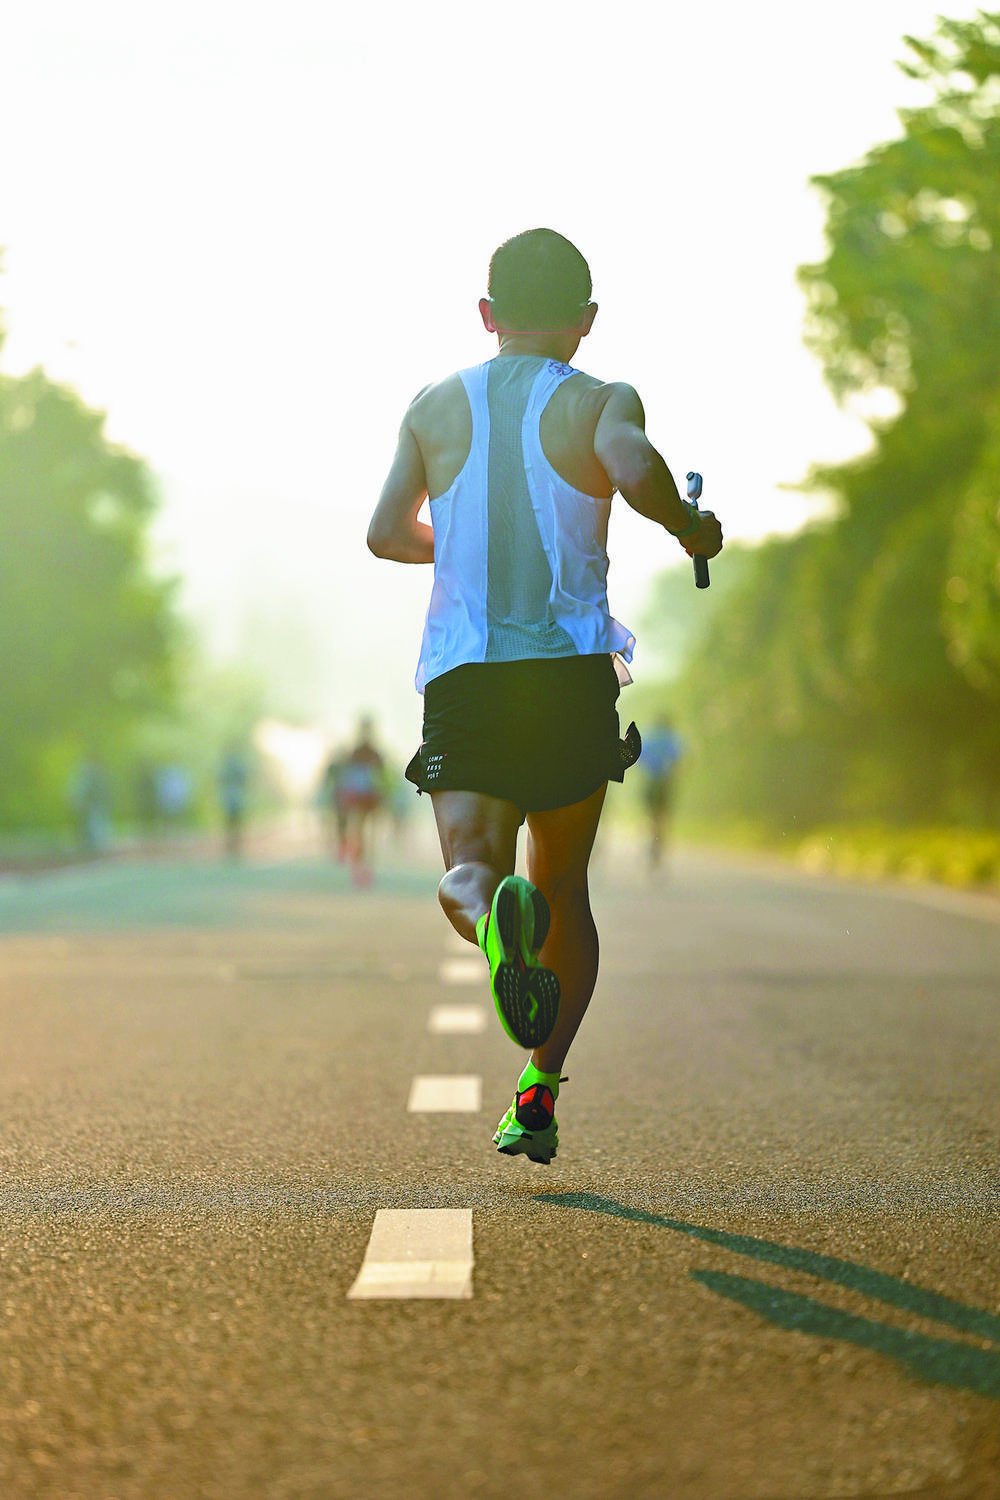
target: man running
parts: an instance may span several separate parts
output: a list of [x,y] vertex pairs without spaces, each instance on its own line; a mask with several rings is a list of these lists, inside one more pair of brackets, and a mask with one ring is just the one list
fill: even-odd
[[[368,545],[376,555],[403,563],[434,563],[434,579],[415,684],[424,697],[423,740],[405,775],[431,797],[446,871],[437,891],[454,930],[484,951],[499,1020],[512,1041],[532,1052],[493,1139],[499,1151],[547,1164],[558,1148],[555,1108],[562,1066],[593,993],[598,969],[598,937],[589,901],[588,865],[609,778],[620,782],[640,751],[634,724],[621,741],[616,704],[635,637],[608,612],[606,539],[611,498],[617,489],[631,507],[677,536],[688,553],[714,557],[723,544],[715,515],[686,506],[664,461],[645,436],[643,405],[630,385],[600,382],[569,364],[597,315],[588,263],[569,241],[549,229],[535,229],[504,242],[490,259],[488,296],[478,303],[486,331],[499,340],[496,357],[421,390],[403,418],[397,451],[369,528]],[[518,831],[526,819],[528,880],[513,875]],[[417,521],[418,510],[429,496],[432,526]]]

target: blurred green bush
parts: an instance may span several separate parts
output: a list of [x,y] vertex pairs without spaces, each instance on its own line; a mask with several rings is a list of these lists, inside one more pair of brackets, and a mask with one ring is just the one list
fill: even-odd
[[948,828],[918,827],[904,830],[868,825],[814,830],[798,847],[797,858],[801,867],[814,874],[829,873],[868,880],[889,877],[917,882],[930,881],[961,887],[1000,886],[1000,833]]

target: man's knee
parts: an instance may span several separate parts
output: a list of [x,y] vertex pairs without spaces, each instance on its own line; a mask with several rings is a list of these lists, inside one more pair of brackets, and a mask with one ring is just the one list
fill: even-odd
[[588,892],[589,849],[586,856],[577,851],[571,852],[536,836],[528,840],[527,861],[529,879],[542,890],[549,902],[585,897]]

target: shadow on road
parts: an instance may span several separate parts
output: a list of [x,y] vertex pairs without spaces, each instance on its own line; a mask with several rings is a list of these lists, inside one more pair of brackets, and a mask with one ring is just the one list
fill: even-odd
[[[851,1342],[895,1359],[924,1380],[971,1391],[979,1395],[1000,1398],[1000,1350],[985,1350],[840,1311],[810,1297],[778,1288],[762,1281],[698,1268],[690,1273],[693,1279],[784,1329]],[[573,1208],[673,1230],[744,1256],[808,1274],[863,1294],[913,1314],[947,1324],[956,1331],[1000,1344],[1000,1317],[858,1263],[741,1234],[735,1234],[640,1210],[596,1194],[570,1193],[535,1194],[535,1201],[566,1208]]]

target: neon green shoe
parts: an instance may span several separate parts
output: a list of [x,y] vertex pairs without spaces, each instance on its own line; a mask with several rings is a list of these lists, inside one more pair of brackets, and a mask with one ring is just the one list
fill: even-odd
[[541,1045],[549,1038],[557,1018],[560,993],[559,981],[553,972],[539,964],[537,955],[548,933],[550,918],[548,905],[542,892],[522,877],[511,875],[502,880],[496,890],[490,912],[483,915],[476,924],[478,943],[489,961],[491,990],[498,1016],[507,1035],[519,1046],[532,1049]]
[[513,1156],[523,1154],[538,1164],[549,1164],[558,1152],[558,1130],[554,1109],[560,1083],[567,1080],[540,1072],[529,1062],[518,1081],[518,1087],[511,1105],[499,1124],[493,1139],[499,1153]]

